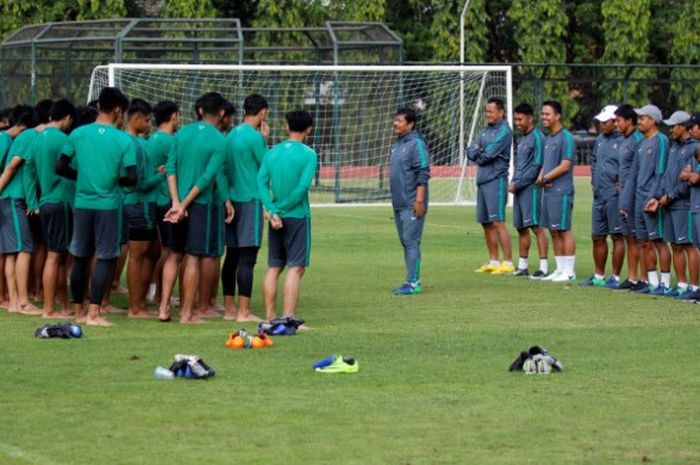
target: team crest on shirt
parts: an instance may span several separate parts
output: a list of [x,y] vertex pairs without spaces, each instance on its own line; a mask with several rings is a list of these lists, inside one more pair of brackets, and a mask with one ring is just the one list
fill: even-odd
[[615,144],[617,143],[613,144],[613,149],[616,150],[617,150],[617,149],[619,145],[620,144]]
[[105,134],[106,130],[105,128],[98,128],[98,133],[101,135]]
[[199,124],[198,127],[199,130],[203,130],[205,127],[205,125],[203,124]]
[[648,148],[647,149],[647,154],[650,155],[652,154],[652,148],[650,147]]

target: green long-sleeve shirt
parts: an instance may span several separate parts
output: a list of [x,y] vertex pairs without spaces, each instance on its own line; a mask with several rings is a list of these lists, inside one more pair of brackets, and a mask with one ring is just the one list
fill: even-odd
[[[164,131],[157,131],[149,137],[146,147],[146,155],[150,161],[151,165],[155,168],[166,165],[169,152],[170,152],[174,136]],[[157,188],[155,195],[155,200],[158,205],[165,205],[170,201],[170,197],[166,179],[162,178]]]
[[26,162],[26,168],[30,176],[35,176],[38,181],[41,193],[40,204],[64,202],[72,205],[75,195],[75,182],[59,175],[55,172],[55,167],[68,136],[56,127],[47,127],[35,138],[32,146],[30,158]]
[[249,124],[244,123],[235,127],[226,138],[225,171],[230,184],[230,196],[233,201],[240,202],[247,202],[258,198],[257,176],[262,162],[268,148],[261,133]]
[[308,192],[315,174],[317,163],[317,155],[315,151],[301,142],[288,140],[278,144],[268,151],[263,160],[257,179],[259,195],[267,211],[273,214],[277,214],[282,218],[305,218],[310,217],[310,210]]
[[157,197],[159,184],[163,182],[164,176],[153,167],[147,154],[147,147],[146,140],[130,134],[134,146],[136,158],[136,165],[138,180],[136,185],[132,187],[124,188],[125,193],[124,204],[131,205],[141,203],[155,202]]
[[5,165],[6,168],[10,163],[12,159],[16,157],[21,158],[23,162],[15,173],[10,181],[0,195],[2,199],[8,198],[25,200],[29,209],[34,210],[38,208],[38,201],[36,193],[37,181],[35,176],[32,176],[26,168],[26,160],[31,157],[31,150],[32,144],[38,133],[34,128],[25,130],[16,137],[10,148]]

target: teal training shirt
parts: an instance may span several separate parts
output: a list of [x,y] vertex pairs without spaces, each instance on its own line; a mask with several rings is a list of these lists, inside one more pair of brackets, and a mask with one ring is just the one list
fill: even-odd
[[185,126],[175,134],[166,165],[166,172],[168,176],[177,175],[177,182],[179,201],[183,201],[192,188],[196,186],[201,190],[200,195],[195,199],[195,203],[205,204],[213,202],[213,191],[212,182],[222,166],[225,148],[225,137],[212,125],[206,122],[198,121]]
[[56,174],[55,167],[68,136],[56,127],[47,127],[34,138],[30,157],[27,161],[27,169],[30,174],[36,176],[41,191],[40,204],[64,202],[72,205],[75,195],[75,182]]
[[31,157],[31,150],[33,142],[38,133],[35,129],[31,128],[23,131],[17,136],[11,146],[6,160],[5,167],[9,166],[11,160],[15,157],[21,158],[23,162],[0,195],[2,199],[8,198],[25,200],[29,209],[34,210],[38,208],[38,202],[36,194],[36,177],[30,175],[26,167],[27,159]]
[[124,188],[125,195],[124,200],[124,205],[133,205],[139,203],[146,203],[156,201],[157,188],[164,178],[160,172],[157,172],[151,164],[147,154],[147,145],[145,139],[129,134],[133,142],[136,158],[136,165],[138,181],[135,186]]
[[226,139],[226,172],[230,185],[230,195],[232,200],[238,202],[246,202],[258,199],[257,176],[264,157],[268,150],[267,146],[261,133],[248,123],[242,123],[234,128],[228,135]]
[[118,182],[119,178],[126,174],[126,167],[137,165],[134,143],[129,135],[113,126],[100,123],[93,123],[78,128],[71,133],[63,148],[62,153],[72,158],[77,174],[75,203],[74,207],[78,208],[98,210],[108,210],[121,208],[123,201],[123,194]]
[[[166,165],[169,152],[170,152],[174,136],[164,131],[157,131],[148,138],[146,149],[146,154],[152,166],[156,169]],[[154,201],[159,205],[165,205],[171,201],[167,183],[167,178],[163,177],[158,185],[154,195]]]
[[315,174],[317,163],[317,155],[315,151],[301,142],[287,140],[275,146],[266,153],[257,178],[259,195],[267,211],[271,214],[277,214],[282,218],[310,218],[310,210],[308,192]]

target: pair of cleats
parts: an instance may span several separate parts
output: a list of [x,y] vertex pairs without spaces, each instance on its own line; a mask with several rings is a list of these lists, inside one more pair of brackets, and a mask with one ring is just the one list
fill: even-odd
[[528,269],[524,268],[525,269],[517,269],[511,273],[511,276],[521,276],[528,277],[533,280],[540,280],[548,276],[547,273],[539,269],[534,273],[530,277]]
[[534,276],[530,279],[537,279],[541,281],[558,282],[570,282],[576,280],[576,274],[570,275],[559,270],[555,270],[554,272],[543,277],[539,278],[535,278]]
[[494,275],[505,275],[514,273],[516,271],[513,265],[502,261],[499,265],[494,265],[487,263],[483,265],[475,270],[476,273],[488,273]]
[[337,355],[331,354],[323,359],[316,361],[313,365],[314,372],[331,374],[336,373],[357,373],[359,370],[359,362],[352,358],[345,358],[341,355]]
[[608,289],[617,289],[621,284],[619,280],[611,276],[607,281],[603,278],[596,278],[594,274],[588,279],[579,283],[580,286],[589,287],[602,287]]
[[412,283],[406,282],[399,287],[392,290],[394,295],[413,295],[422,293],[422,288],[419,282]]
[[225,344],[228,347],[236,350],[245,349],[258,349],[272,347],[274,344],[271,338],[266,334],[261,332],[253,336],[249,335],[245,330],[240,330],[234,333],[230,333],[228,339]]
[[639,281],[632,292],[638,294],[646,294],[656,296],[675,297],[679,295],[676,289],[674,289],[667,287],[662,283],[655,287],[641,281]]
[[634,283],[628,279],[624,280],[626,281],[621,282],[615,290],[620,291],[629,291],[635,293],[648,293],[649,289],[648,284],[640,280],[636,283]]

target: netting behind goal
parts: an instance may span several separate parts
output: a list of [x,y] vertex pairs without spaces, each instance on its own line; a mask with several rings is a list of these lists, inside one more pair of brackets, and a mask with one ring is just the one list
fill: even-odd
[[306,109],[314,118],[314,129],[307,142],[319,155],[319,167],[312,188],[313,204],[386,203],[390,202],[389,179],[389,147],[395,139],[392,130],[393,115],[397,109],[407,106],[417,109],[419,116],[417,127],[427,141],[432,163],[430,189],[431,203],[472,203],[475,197],[474,168],[466,163],[463,148],[485,125],[482,108],[489,97],[500,97],[510,106],[510,71],[508,67],[408,66],[364,66],[174,65],[140,65],[114,64],[95,68],[91,81],[90,96],[95,99],[103,87],[112,85],[121,88],[130,98],[140,97],[154,104],[162,100],[173,100],[179,104],[184,122],[192,121],[194,101],[203,93],[216,90],[236,104],[238,122],[242,117],[242,102],[248,94],[257,93],[267,96],[270,106],[268,121],[271,130],[270,145],[285,140],[284,113],[294,109]]

